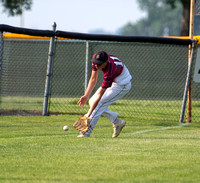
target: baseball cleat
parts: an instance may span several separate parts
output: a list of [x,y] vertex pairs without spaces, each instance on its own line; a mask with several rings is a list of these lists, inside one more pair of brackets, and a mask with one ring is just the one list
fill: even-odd
[[86,134],[80,133],[81,134],[76,137],[80,138],[85,137],[90,137],[90,136]]
[[118,137],[121,131],[126,124],[126,121],[119,119],[118,120],[117,124],[113,124],[114,134],[113,132],[112,138],[114,138]]

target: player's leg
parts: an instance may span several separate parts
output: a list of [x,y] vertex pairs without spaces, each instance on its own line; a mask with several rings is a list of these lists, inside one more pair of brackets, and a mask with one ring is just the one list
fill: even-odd
[[[106,117],[113,123],[115,121],[119,114],[115,112],[110,111],[108,108],[102,113],[102,116]],[[91,106],[98,92],[98,90],[101,88],[99,88],[95,93],[90,99],[89,101],[89,105]]]
[[110,111],[108,108],[102,113],[102,117],[103,116],[107,118],[113,123],[117,118],[119,114],[115,112]]
[[[89,135],[91,134],[99,119],[102,114],[106,111],[108,112],[108,106],[115,102],[116,101],[120,99],[130,90],[131,86],[131,84],[125,85],[122,86],[115,83],[113,83],[113,85],[109,88],[106,91],[99,102],[97,106],[92,113],[90,117],[91,117],[91,123],[90,121],[91,127],[91,129],[87,132],[84,134]],[[114,123],[112,124],[118,123],[118,119],[114,117],[116,117],[116,114],[118,113],[110,113],[110,115],[113,114],[113,117],[110,118],[115,118],[115,119],[112,120],[110,121]],[[91,101],[92,103],[92,100]]]

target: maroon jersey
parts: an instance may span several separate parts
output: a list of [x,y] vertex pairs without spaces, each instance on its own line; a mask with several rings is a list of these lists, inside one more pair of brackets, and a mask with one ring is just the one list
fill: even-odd
[[[124,66],[123,62],[121,62],[118,58],[113,55],[108,55],[108,63],[104,69],[102,69],[102,70],[104,74],[103,78],[103,82],[101,86],[102,88],[106,88],[110,87],[115,79],[116,78],[122,73]],[[97,71],[97,70],[94,65],[94,63],[92,63],[92,69],[93,71]]]

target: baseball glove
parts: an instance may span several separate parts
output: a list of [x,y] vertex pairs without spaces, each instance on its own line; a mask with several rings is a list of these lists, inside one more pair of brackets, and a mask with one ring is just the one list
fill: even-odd
[[84,133],[88,131],[89,130],[91,126],[90,125],[90,118],[86,117],[87,116],[83,116],[81,117],[73,124],[74,128]]

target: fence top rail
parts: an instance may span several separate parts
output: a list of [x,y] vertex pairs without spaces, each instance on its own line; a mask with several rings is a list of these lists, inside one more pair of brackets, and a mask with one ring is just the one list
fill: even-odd
[[0,24],[0,31],[3,32],[7,32],[21,34],[33,36],[50,37],[56,36],[57,37],[62,39],[63,38],[73,39],[86,40],[106,41],[128,42],[142,42],[153,43],[168,44],[183,45],[187,45],[191,44],[194,40],[186,38],[168,37],[159,37],[139,36],[132,36],[116,35],[112,35],[92,34],[80,33],[74,32],[56,31],[56,32],[49,30],[30,29],[10,26],[11,25]]

